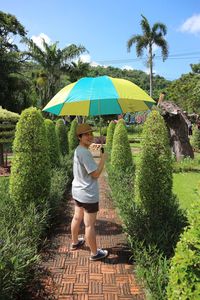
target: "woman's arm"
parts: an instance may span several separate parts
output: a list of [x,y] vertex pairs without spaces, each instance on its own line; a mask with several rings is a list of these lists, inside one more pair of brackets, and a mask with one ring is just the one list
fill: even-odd
[[101,153],[100,161],[96,170],[89,174],[94,178],[98,178],[100,175],[104,167],[105,162],[107,157],[106,153]]

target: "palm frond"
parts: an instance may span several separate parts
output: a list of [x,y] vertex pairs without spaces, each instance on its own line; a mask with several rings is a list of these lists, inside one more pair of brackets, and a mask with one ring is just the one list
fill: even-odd
[[134,35],[128,40],[127,45],[127,49],[129,53],[130,51],[130,50],[133,44],[136,43],[137,44],[140,40],[142,37],[141,35]]
[[154,44],[161,48],[161,51],[163,60],[164,62],[167,58],[169,53],[168,44],[165,39],[161,36],[156,36],[154,40]]
[[167,28],[165,24],[158,22],[154,24],[152,28],[152,32],[155,33],[156,33],[159,29],[162,35],[166,35],[167,33]]
[[81,54],[85,52],[88,52],[86,48],[85,47],[81,45],[77,46],[74,44],[72,44],[66,47],[62,50],[62,55],[65,60],[69,60],[77,58]]
[[151,32],[151,28],[149,23],[146,17],[142,15],[141,14],[142,18],[141,23],[140,22],[142,30],[144,35],[145,35],[149,36]]

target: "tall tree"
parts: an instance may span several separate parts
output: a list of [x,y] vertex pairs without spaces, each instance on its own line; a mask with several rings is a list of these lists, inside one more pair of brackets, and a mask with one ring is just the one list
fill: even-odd
[[0,105],[9,110],[19,112],[24,108],[30,105],[30,95],[30,85],[27,80],[25,76],[23,71],[24,63],[22,58],[22,54],[19,50],[17,45],[13,41],[17,38],[21,38],[26,36],[26,32],[23,26],[17,19],[14,15],[8,14],[0,11]]
[[83,62],[79,59],[77,63],[76,62],[72,62],[69,68],[69,78],[70,82],[74,82],[81,78],[82,77],[87,76],[87,75],[89,71],[89,63],[87,63]]
[[148,53],[148,56],[147,63],[149,67],[150,73],[150,96],[152,96],[153,82],[152,84],[153,78],[153,60],[155,55],[153,55],[153,45],[155,45],[161,48],[161,50],[163,61],[168,57],[168,46],[167,42],[164,37],[165,36],[167,32],[167,28],[165,24],[158,22],[154,24],[151,28],[147,18],[142,15],[141,14],[142,18],[141,23],[141,27],[143,34],[144,35],[134,35],[129,39],[127,43],[127,48],[129,52],[131,48],[134,43],[136,44],[136,53],[138,57],[142,57],[144,49],[147,49]]
[[43,48],[41,48],[34,43],[33,40],[25,38],[24,40],[29,47],[29,51],[26,52],[32,60],[38,64],[40,68],[39,76],[37,76],[36,85],[37,90],[40,97],[42,97],[41,102],[41,106],[44,106],[55,94],[59,90],[60,86],[60,79],[62,74],[68,73],[72,60],[80,56],[83,52],[87,51],[84,46],[72,44],[62,49],[62,50],[57,47],[58,42],[48,45],[43,38]]

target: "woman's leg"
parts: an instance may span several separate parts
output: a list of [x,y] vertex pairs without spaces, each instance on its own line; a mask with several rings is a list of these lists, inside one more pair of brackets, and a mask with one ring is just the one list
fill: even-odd
[[85,235],[86,241],[89,247],[90,247],[91,253],[92,255],[96,255],[97,251],[96,236],[95,229],[95,225],[97,214],[97,212],[93,213],[89,213],[85,211],[84,212],[84,217],[85,231]]
[[79,207],[75,205],[75,210],[73,218],[71,224],[72,243],[75,244],[79,243],[78,242],[78,236],[81,222],[82,222],[84,214],[84,209],[81,207]]

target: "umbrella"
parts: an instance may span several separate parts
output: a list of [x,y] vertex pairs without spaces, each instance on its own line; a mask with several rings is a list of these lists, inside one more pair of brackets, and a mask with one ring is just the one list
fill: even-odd
[[147,93],[135,84],[128,80],[106,76],[101,76],[97,77],[85,77],[75,82],[68,85],[59,91],[42,110],[59,116],[70,115],[89,116],[117,114],[122,114],[128,112],[132,112],[148,110],[156,103]]

